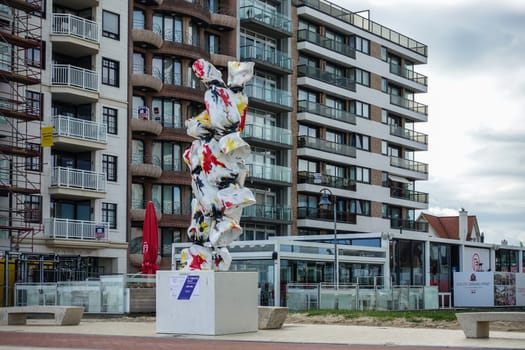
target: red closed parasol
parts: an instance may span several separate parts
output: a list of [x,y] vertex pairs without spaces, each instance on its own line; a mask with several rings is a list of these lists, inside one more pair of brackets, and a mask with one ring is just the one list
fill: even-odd
[[143,253],[142,274],[155,274],[158,269],[157,261],[158,251],[158,228],[156,212],[152,201],[148,201],[144,218],[143,231]]

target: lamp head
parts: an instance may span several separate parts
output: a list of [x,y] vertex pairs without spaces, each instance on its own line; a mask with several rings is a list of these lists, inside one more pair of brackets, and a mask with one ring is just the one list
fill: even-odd
[[320,202],[319,200],[319,205],[322,206],[327,206],[332,204],[330,200],[329,201],[329,196],[327,192],[322,192],[322,196]]

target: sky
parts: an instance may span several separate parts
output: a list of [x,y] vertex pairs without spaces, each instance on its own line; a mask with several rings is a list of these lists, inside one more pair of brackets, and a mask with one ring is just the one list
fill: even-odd
[[332,2],[352,11],[370,10],[370,19],[418,41],[428,45],[428,63],[414,67],[416,71],[428,77],[428,93],[416,94],[415,100],[429,106],[428,122],[416,126],[416,130],[429,135],[429,151],[416,153],[416,160],[429,164],[429,180],[416,182],[416,190],[429,193],[429,209],[424,211],[439,216],[457,215],[461,207],[477,217],[480,230],[485,233],[485,242],[498,243],[505,240],[514,245],[525,244],[525,0],[332,0]]

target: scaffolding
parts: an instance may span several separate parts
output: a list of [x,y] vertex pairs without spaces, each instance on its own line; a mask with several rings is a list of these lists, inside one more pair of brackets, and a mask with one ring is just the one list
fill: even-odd
[[0,0],[0,245],[9,245],[7,250],[13,252],[24,251],[33,252],[33,236],[42,230],[42,216],[41,183],[42,157],[40,136],[42,125],[42,113],[41,74],[44,51],[42,45],[42,12],[40,0]]

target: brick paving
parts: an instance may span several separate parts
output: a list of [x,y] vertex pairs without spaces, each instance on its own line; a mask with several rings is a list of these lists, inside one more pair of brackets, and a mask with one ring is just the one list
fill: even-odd
[[[264,349],[279,350],[340,350],[344,349],[359,350],[385,350],[386,345],[326,344],[312,343],[268,342],[242,341],[178,339],[176,336],[156,337],[120,336],[74,334],[25,332],[18,332],[0,331],[0,348],[4,346],[23,347],[36,347],[40,349],[77,349],[134,350],[243,350],[260,350]],[[405,349],[416,350],[440,350],[469,349],[469,348],[405,346],[387,346],[391,350]]]

